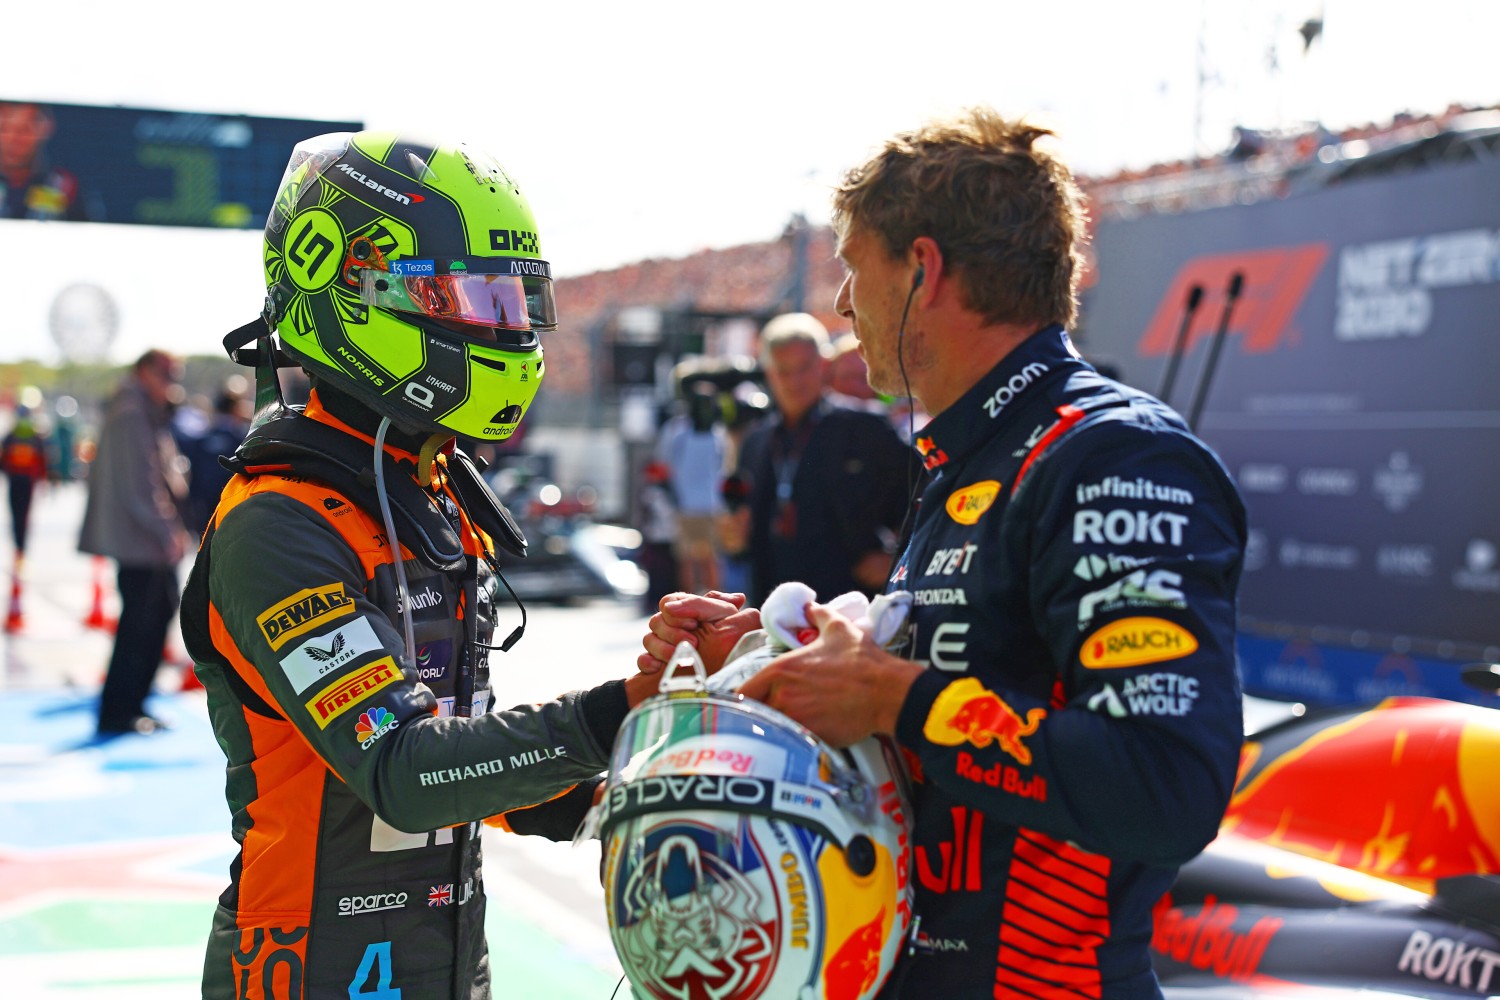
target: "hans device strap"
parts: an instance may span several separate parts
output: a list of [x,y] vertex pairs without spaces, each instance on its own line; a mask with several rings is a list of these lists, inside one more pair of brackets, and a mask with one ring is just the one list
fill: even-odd
[[526,557],[528,544],[520,528],[509,511],[493,492],[467,454],[456,448],[448,458],[447,467],[451,483],[461,500],[465,510],[475,523],[506,551],[518,557]]
[[[288,410],[282,415],[254,426],[233,457],[221,463],[231,471],[248,475],[285,474],[318,480],[338,490],[367,512],[380,510],[374,479],[372,448],[336,429]],[[401,537],[425,564],[444,572],[462,568],[465,554],[458,534],[431,496],[415,482],[409,469],[402,469],[389,455],[382,455],[387,496]]]

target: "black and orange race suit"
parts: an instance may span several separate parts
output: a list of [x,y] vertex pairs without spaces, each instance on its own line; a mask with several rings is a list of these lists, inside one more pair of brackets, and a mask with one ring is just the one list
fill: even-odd
[[[183,632],[207,693],[212,725],[227,759],[227,796],[239,851],[215,917],[206,959],[202,995],[213,1000],[279,1000],[381,996],[415,1000],[490,997],[478,819],[491,816],[519,831],[566,837],[581,818],[627,705],[621,681],[502,712],[491,708],[486,656],[494,621],[490,537],[474,526],[440,457],[427,491],[462,538],[464,557],[446,570],[427,565],[402,545],[417,661],[407,663],[392,552],[382,520],[338,490],[285,468],[233,478],[206,533],[182,605]],[[374,442],[325,412],[314,395],[304,418],[338,427],[370,449]],[[461,674],[473,677],[470,715],[454,710]],[[387,449],[410,472],[412,456]]]
[[1133,998],[1160,996],[1149,958],[1152,906],[1171,884],[1176,868],[1212,840],[1228,802],[1242,738],[1241,698],[1234,659],[1235,598],[1246,535],[1244,507],[1220,463],[1167,406],[1103,377],[1079,357],[1060,326],[1032,336],[926,427],[916,443],[935,479],[921,498],[910,543],[893,571],[891,588],[914,592],[910,656],[927,665],[904,703],[896,730],[915,777],[913,875],[920,929],[918,952],[903,963],[882,997],[1048,997]]

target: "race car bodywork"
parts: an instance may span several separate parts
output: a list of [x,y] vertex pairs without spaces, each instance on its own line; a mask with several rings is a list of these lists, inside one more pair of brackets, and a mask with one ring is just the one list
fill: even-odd
[[1500,806],[1500,711],[1437,699],[1391,698],[1372,706],[1348,707],[1298,715],[1247,736],[1238,783],[1218,840],[1187,866],[1155,910],[1152,959],[1169,998],[1344,997],[1485,997],[1500,993]]

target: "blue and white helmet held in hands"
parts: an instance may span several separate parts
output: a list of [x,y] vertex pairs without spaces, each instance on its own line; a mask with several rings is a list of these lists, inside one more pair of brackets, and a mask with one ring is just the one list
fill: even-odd
[[[637,996],[669,1000],[778,1000],[867,1000],[883,986],[912,930],[907,777],[898,752],[890,741],[873,737],[845,750],[835,749],[780,712],[731,691],[802,636],[772,627],[745,635],[720,674],[708,679],[694,649],[681,645],[662,680],[662,694],[644,702],[627,715],[617,739],[604,797],[584,828],[602,837],[605,898],[610,932],[617,954]],[[761,620],[776,603],[768,599]]]

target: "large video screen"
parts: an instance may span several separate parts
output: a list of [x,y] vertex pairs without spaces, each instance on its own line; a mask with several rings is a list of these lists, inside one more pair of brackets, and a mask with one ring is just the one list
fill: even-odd
[[302,139],[329,132],[360,130],[360,122],[269,118],[238,115],[0,100],[0,218],[106,222],[151,225],[260,229],[293,146]]

